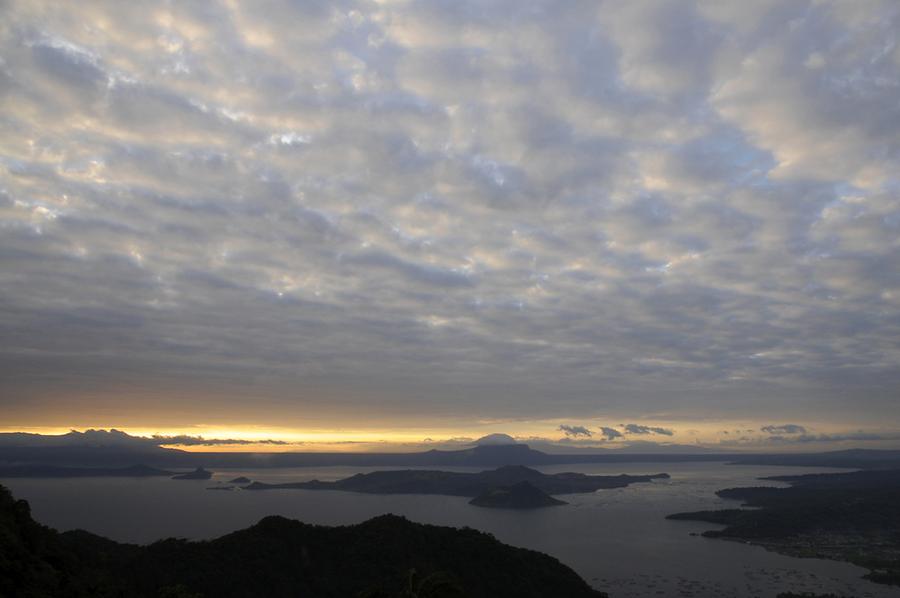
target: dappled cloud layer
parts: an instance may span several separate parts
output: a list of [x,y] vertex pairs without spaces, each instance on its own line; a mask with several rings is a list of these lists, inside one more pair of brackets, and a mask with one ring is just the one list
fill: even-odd
[[668,426],[596,427],[647,416],[653,420],[744,417],[897,427],[896,397],[900,384],[900,45],[900,6],[895,2],[274,2],[12,2],[0,6],[0,405],[8,425],[75,425],[143,417],[195,422],[244,421],[282,425],[412,422],[444,417],[475,421],[571,417],[573,427],[594,416],[594,440],[634,431],[668,439]]

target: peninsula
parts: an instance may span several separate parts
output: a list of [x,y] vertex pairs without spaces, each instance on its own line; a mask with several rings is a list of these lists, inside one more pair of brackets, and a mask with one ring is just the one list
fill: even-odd
[[775,476],[761,479],[790,483],[791,487],[781,488],[763,486],[725,489],[716,493],[719,497],[743,501],[743,508],[702,511],[668,515],[669,519],[701,521],[724,525],[724,529],[706,531],[702,534],[707,537],[737,540],[756,544],[777,552],[793,556],[823,558],[848,561],[871,570],[866,577],[875,582],[900,585],[900,539],[896,530],[900,529],[900,468],[839,473]]

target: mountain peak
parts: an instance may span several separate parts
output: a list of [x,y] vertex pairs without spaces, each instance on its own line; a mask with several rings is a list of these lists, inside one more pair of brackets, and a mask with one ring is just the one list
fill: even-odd
[[502,433],[493,433],[481,437],[475,441],[475,445],[482,446],[509,445],[514,445],[518,443],[512,436]]

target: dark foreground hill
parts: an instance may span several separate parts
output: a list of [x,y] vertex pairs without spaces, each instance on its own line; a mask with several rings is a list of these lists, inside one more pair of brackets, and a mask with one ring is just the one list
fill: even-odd
[[347,597],[386,598],[415,596],[437,598],[542,598],[550,596],[598,598],[606,594],[593,590],[571,570],[552,557],[533,551],[504,545],[490,535],[478,531],[418,524],[387,514],[354,526],[336,527],[315,526],[279,517],[268,517],[253,526],[210,541],[164,540],[145,547],[122,544],[82,531],[59,533],[32,520],[27,502],[14,500],[7,489],[0,485],[0,596],[22,598],[55,597],[130,597],[175,598],[264,596],[268,598],[328,598]]
[[870,470],[844,473],[775,476],[762,479],[792,483],[788,488],[762,487],[731,488],[718,491],[720,497],[744,501],[743,505],[754,509],[731,509],[673,514],[668,519],[696,520],[725,525],[724,529],[704,532],[703,536],[747,541],[788,555],[846,560],[870,569],[869,579],[877,582],[900,585],[900,470]]

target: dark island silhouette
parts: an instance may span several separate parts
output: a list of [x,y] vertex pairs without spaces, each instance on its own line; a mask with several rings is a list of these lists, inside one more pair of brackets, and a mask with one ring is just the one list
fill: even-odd
[[228,481],[229,484],[249,484],[253,481],[251,479],[244,476],[240,476],[235,478]]
[[408,598],[412,596],[451,598],[601,598],[607,595],[589,587],[576,573],[552,557],[531,550],[504,545],[489,534],[473,530],[419,524],[394,515],[384,515],[356,525],[336,527],[316,526],[276,516],[266,517],[254,526],[206,542],[166,539],[147,546],[123,544],[80,530],[61,533],[33,521],[27,501],[15,500],[5,487],[0,487],[0,596],[80,598],[94,597],[175,598],[244,598],[251,595],[272,598],[314,597],[319,598]]
[[725,525],[724,529],[705,531],[702,536],[742,541],[760,545],[774,551],[793,556],[845,560],[869,569],[868,580],[900,586],[900,468],[839,473],[775,476],[760,479],[791,483],[790,487],[745,487],[720,490],[716,494],[723,498],[738,500],[751,509],[738,508],[671,514],[668,519],[701,521]]
[[[669,474],[604,476],[573,473],[546,474],[524,466],[511,465],[475,473],[468,473],[431,470],[404,470],[382,471],[356,475],[332,482],[314,480],[310,481],[270,484],[257,481],[243,488],[254,491],[291,489],[318,490],[334,490],[378,494],[435,494],[476,498],[489,495],[525,482],[528,486],[517,489],[509,505],[514,508],[523,508],[527,503],[534,507],[561,504],[546,495],[584,493],[593,492],[597,490],[625,487],[631,484],[669,478]],[[493,504],[484,506],[503,507],[502,501],[498,499]],[[530,488],[546,498],[539,498]],[[526,493],[533,497],[527,500]],[[485,497],[485,503],[492,502]]]
[[527,481],[523,481],[509,486],[503,486],[491,489],[473,498],[469,503],[476,506],[492,508],[521,509],[529,509],[553,506],[558,506],[567,504],[566,502],[553,498]]
[[208,480],[212,477],[212,473],[202,467],[198,467],[193,471],[173,476],[171,479],[176,480]]

